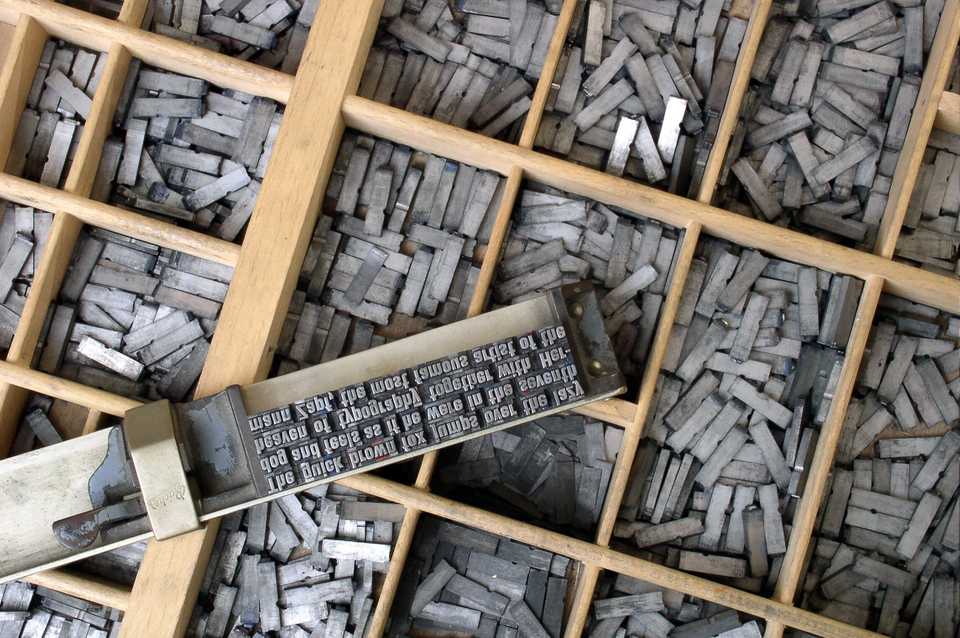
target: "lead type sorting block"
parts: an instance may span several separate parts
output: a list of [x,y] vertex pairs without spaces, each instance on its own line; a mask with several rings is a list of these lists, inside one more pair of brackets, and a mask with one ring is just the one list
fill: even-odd
[[34,276],[51,232],[54,216],[50,213],[0,201],[0,352],[5,352],[11,343],[30,290]]
[[[870,251],[890,200],[896,195],[890,191],[919,91],[924,64],[938,27],[943,4],[938,0],[903,4],[849,0],[817,0],[786,6],[766,26],[751,73],[751,80],[721,173],[715,202],[726,209]],[[905,228],[912,229],[939,213],[941,204],[930,204],[924,217],[922,201],[911,206]],[[903,246],[912,255],[929,233],[921,233],[921,237]],[[948,171],[945,157],[940,172]]]
[[268,0],[212,2],[197,0],[159,0],[153,4],[149,19],[150,30],[213,51],[291,73],[296,73],[320,0]]
[[52,308],[41,339],[37,367],[41,370],[126,396],[179,401],[187,399],[203,367],[209,345],[233,272],[228,267],[101,229],[90,228],[81,233],[58,297]]
[[369,54],[357,95],[487,135],[513,141],[518,138],[532,104],[533,91],[541,74],[562,4],[561,0],[512,0],[508,1],[464,0],[455,3],[444,0],[396,0],[385,3],[374,45]]
[[584,635],[594,638],[614,638],[618,636],[646,636],[660,638],[760,638],[763,634],[764,622],[727,608],[672,590],[664,589],[634,578],[605,572],[600,578],[595,592],[588,629]]
[[521,191],[493,286],[493,300],[499,304],[514,303],[566,283],[590,279],[597,288],[607,331],[614,340],[620,368],[627,378],[636,380],[642,372],[657,326],[660,310],[669,288],[683,235],[678,229],[562,191],[531,183]]
[[21,581],[14,581],[5,585],[0,602],[0,631],[4,637],[65,636],[82,636],[86,638],[106,638],[118,635],[122,619],[122,611],[94,604],[69,595]]
[[256,200],[280,127],[282,107],[271,100],[213,86],[202,80],[150,68],[135,59],[131,64],[114,120],[115,132],[105,143],[92,194],[93,199],[106,201],[230,241],[239,241],[254,210]]
[[813,557],[803,586],[802,605],[819,613],[888,635],[954,636],[959,626],[954,592],[958,583],[958,552],[960,548],[960,413],[960,318],[886,294],[882,297],[858,377],[857,399],[850,404],[841,435],[832,476],[819,517],[818,537],[813,540]]
[[480,636],[519,635],[543,638],[558,638],[562,636],[565,599],[575,565],[567,558],[496,535],[431,517],[423,517],[421,521],[402,575],[396,598],[391,611],[390,633],[394,635],[426,635],[447,634]]
[[55,187],[61,187],[67,179],[77,147],[107,60],[107,55],[86,50],[65,42],[51,39],[45,45],[26,100],[26,106],[17,123],[4,172]]
[[910,199],[903,229],[898,239],[895,252],[897,258],[919,266],[927,270],[954,277],[960,277],[960,136],[937,129],[931,133],[914,190]]
[[472,263],[475,252],[489,241],[505,181],[499,175],[383,140],[348,132],[344,137],[327,190],[326,214],[320,216],[301,269],[298,285],[278,345],[277,373],[282,373],[359,351],[467,316],[481,270]]
[[707,237],[701,243],[688,275],[650,414],[613,534],[646,552],[656,552],[671,566],[716,578],[756,593],[773,590],[787,543],[791,522],[817,442],[819,429],[828,416],[863,286],[859,280],[788,262]]
[[622,429],[580,416],[570,414],[544,418],[507,431],[469,441],[460,447],[458,455],[451,455],[449,464],[443,460],[436,477],[437,488],[441,493],[491,510],[537,521],[553,526],[570,527],[583,532],[592,531],[598,520],[605,500],[610,478],[623,435]]
[[332,483],[255,507],[223,519],[187,635],[224,638],[238,634],[272,636],[365,636],[380,584],[389,564],[393,543],[404,515],[403,506],[369,499],[366,495]]
[[696,196],[716,135],[751,12],[748,3],[725,3],[720,0],[684,3],[591,0],[578,5],[536,140],[537,146],[581,164],[638,180],[681,195]]

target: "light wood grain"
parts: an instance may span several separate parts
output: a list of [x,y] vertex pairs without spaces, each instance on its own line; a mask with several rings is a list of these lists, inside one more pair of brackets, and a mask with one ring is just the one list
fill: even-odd
[[6,165],[11,145],[43,48],[47,38],[47,34],[37,21],[27,16],[22,16],[18,21],[9,44],[9,54],[5,56],[4,63],[0,71],[0,170]]
[[102,605],[124,611],[128,609],[130,598],[130,593],[129,589],[106,580],[67,569],[54,569],[28,576],[25,580],[33,584],[57,591]]
[[592,403],[575,409],[573,411],[584,416],[605,422],[629,430],[637,427],[635,416],[637,405],[628,400],[614,398]]
[[[470,313],[481,312],[493,277],[515,197],[524,179],[533,179],[687,229],[677,281],[682,280],[701,231],[795,261],[868,279],[836,399],[821,438],[775,597],[773,602],[614,551],[606,547],[652,395],[679,292],[675,286],[665,305],[637,402],[614,399],[578,411],[625,428],[624,444],[611,483],[595,543],[580,541],[432,495],[428,491],[437,455],[424,457],[414,488],[366,475],[347,479],[343,483],[408,507],[388,576],[372,620],[372,636],[381,635],[421,511],[560,552],[582,562],[565,635],[580,636],[598,576],[603,568],[629,574],[756,615],[768,621],[768,636],[778,638],[786,625],[827,636],[875,636],[787,605],[801,575],[805,553],[880,289],[955,313],[960,312],[960,283],[885,259],[892,253],[931,125],[960,133],[960,96],[940,93],[960,28],[957,0],[948,0],[897,171],[875,256],[867,255],[533,152],[532,146],[577,0],[565,2],[518,146],[506,144],[353,97],[383,1],[322,2],[298,79],[140,30],[147,0],[125,0],[119,21],[112,21],[46,0],[0,0],[0,159],[4,160],[46,33],[110,54],[107,71],[64,192],[0,175],[0,197],[56,212],[53,231],[7,362],[0,364],[0,424],[15,424],[28,391],[40,392],[91,408],[84,431],[95,429],[99,414],[119,414],[138,403],[28,369],[47,307],[56,293],[83,222],[238,267],[198,391],[201,395],[262,377],[267,369],[345,122],[364,131],[507,175],[507,189]],[[242,248],[86,199],[118,91],[131,56],[164,68],[289,103],[275,157]],[[56,589],[129,610],[123,636],[177,636],[185,630],[216,531],[216,526],[169,542],[151,544],[132,594],[77,574],[55,573],[37,576]],[[749,80],[749,73],[771,4],[769,0],[736,3],[741,15],[752,3],[751,20],[698,198],[709,203]],[[0,426],[0,451],[5,450],[14,426]]]
[[0,361],[0,382],[12,384],[25,391],[42,394],[115,416],[122,417],[127,410],[140,406],[141,402],[45,373],[5,361]]
[[[265,377],[313,227],[343,130],[339,110],[344,95],[356,91],[363,65],[363,54],[370,46],[383,0],[360,0],[347,3],[321,2],[301,65],[318,71],[300,74],[295,82],[270,164],[241,250],[240,257],[198,385],[197,396],[208,396],[232,384],[244,384]],[[133,589],[130,607],[120,635],[126,638],[181,636],[190,618],[218,525],[213,522],[200,531],[159,543],[151,541]],[[327,34],[338,34],[336,46],[327,46]]]
[[825,491],[844,424],[844,419],[857,379],[863,354],[873,325],[873,319],[883,287],[883,280],[877,277],[871,277],[866,280],[847,348],[841,374],[827,418],[820,430],[813,459],[806,478],[806,483],[802,497],[793,519],[787,552],[784,558],[774,595],[775,600],[785,603],[792,601],[805,574],[807,557],[813,538],[816,519],[825,495]]
[[[483,312],[489,295],[489,290],[496,273],[496,268],[509,226],[509,222],[524,176],[519,168],[515,167],[508,172],[490,240],[484,255],[478,280],[468,308],[468,316],[473,317]],[[409,555],[420,515],[419,510],[408,508],[395,541],[390,565],[370,622],[370,635],[379,636],[385,631],[394,599]],[[414,485],[420,489],[428,490],[438,461],[438,452],[431,452],[422,457]]]
[[531,107],[526,117],[518,144],[525,148],[533,148],[536,137],[544,114],[545,106],[550,94],[560,59],[565,47],[573,16],[577,5],[580,0],[564,0],[543,66],[541,75],[537,83],[532,100]]
[[951,133],[960,135],[960,94],[949,92],[943,92],[939,105],[934,125],[937,128]]
[[[149,64],[180,73],[204,79],[223,87],[251,93],[286,103],[290,96],[293,83],[292,76],[222,54],[206,51],[174,39],[142,30],[136,27],[47,0],[4,0],[4,6],[10,10],[34,17],[51,35],[67,39],[77,44],[96,50],[107,51],[114,44],[122,45],[134,56]],[[137,19],[132,9],[125,17]]]
[[750,74],[763,33],[766,26],[773,0],[755,0],[747,30],[743,40],[716,137],[707,162],[696,200],[708,204],[712,201],[731,137],[737,125],[743,100],[749,88]]
[[940,24],[932,47],[927,56],[926,66],[916,104],[891,184],[887,206],[879,229],[874,252],[878,255],[888,258],[893,256],[912,192],[914,187],[932,126],[937,115],[941,97],[960,34],[960,0],[947,0],[940,17]]
[[[9,175],[0,175],[0,198],[42,210],[50,210],[70,216],[80,221],[172,249],[230,266],[237,266],[241,250],[238,245],[132,211],[92,200],[82,196]],[[86,171],[81,166],[78,171]]]

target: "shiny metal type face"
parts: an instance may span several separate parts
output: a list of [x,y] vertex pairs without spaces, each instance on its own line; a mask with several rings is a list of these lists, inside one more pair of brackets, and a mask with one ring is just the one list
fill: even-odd
[[122,428],[113,428],[0,462],[0,510],[7,514],[0,523],[0,581],[15,578],[152,536],[163,539],[198,528],[201,522],[325,482],[392,463],[620,393],[625,389],[593,290],[588,284],[573,284],[531,300],[311,368],[242,388],[234,386],[214,396],[179,405],[158,401],[127,412]]

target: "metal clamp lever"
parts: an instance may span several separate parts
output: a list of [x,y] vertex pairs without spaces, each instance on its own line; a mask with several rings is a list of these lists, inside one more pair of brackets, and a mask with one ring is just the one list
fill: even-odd
[[90,546],[96,541],[102,530],[111,525],[127,521],[142,516],[146,513],[144,505],[139,496],[110,505],[78,514],[58,521],[53,524],[53,531],[58,541],[65,547],[70,549],[81,550]]
[[155,537],[162,540],[200,528],[196,499],[188,482],[175,433],[175,416],[169,401],[161,400],[126,412],[123,426],[124,434],[139,483],[143,502]]

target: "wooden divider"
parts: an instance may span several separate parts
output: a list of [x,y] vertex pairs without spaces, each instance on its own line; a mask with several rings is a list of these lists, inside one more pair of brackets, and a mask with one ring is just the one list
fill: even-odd
[[730,139],[737,125],[743,100],[747,92],[752,68],[761,39],[766,26],[773,0],[755,0],[746,32],[741,47],[716,137],[707,162],[697,198],[700,202],[708,204],[712,202],[729,144]]
[[[873,319],[883,287],[883,280],[875,276],[866,278],[853,327],[849,338],[844,362],[827,418],[820,429],[812,462],[806,478],[804,490],[792,521],[787,550],[783,560],[773,597],[776,601],[787,604],[793,601],[806,569],[809,553],[812,547],[815,523],[823,500],[842,432],[846,413],[858,376],[863,353],[873,326]],[[783,634],[784,626],[779,622],[770,622],[765,631],[766,638],[778,638]]]
[[[365,474],[345,479],[343,484],[404,505],[407,509],[387,578],[371,622],[371,635],[382,635],[420,513],[429,513],[566,555],[583,564],[569,613],[566,636],[581,635],[600,570],[620,572],[753,614],[768,621],[767,636],[779,636],[786,625],[827,636],[877,636],[792,606],[845,414],[881,290],[960,314],[960,282],[889,260],[931,126],[960,131],[960,96],[941,93],[960,27],[960,0],[947,0],[905,146],[897,172],[876,255],[869,255],[709,206],[772,2],[755,1],[720,126],[696,202],[531,151],[577,0],[565,1],[518,145],[499,142],[354,96],[384,0],[322,1],[297,78],[140,30],[148,0],[126,0],[118,20],[108,20],[46,0],[0,0],[0,21],[16,25],[7,55],[0,50],[0,160],[2,166],[47,33],[110,54],[109,62],[64,191],[0,175],[0,197],[55,212],[54,229],[6,362],[0,363],[0,450],[5,450],[28,390],[40,392],[91,408],[85,430],[95,428],[101,414],[121,414],[136,402],[29,369],[48,304],[55,297],[81,226],[88,223],[237,267],[196,395],[200,396],[265,377],[345,125],[507,176],[507,186],[469,314],[482,312],[518,191],[524,179],[538,181],[684,229],[684,236],[671,289],[663,308],[638,396],[588,406],[580,411],[626,429],[594,541],[582,541],[429,493],[437,454],[425,455],[413,487]],[[773,599],[767,599],[612,550],[608,546],[666,348],[683,283],[701,234],[709,234],[789,260],[864,279],[866,283],[843,371],[793,526],[788,551]],[[90,186],[130,58],[288,103],[275,151],[242,247],[89,200]],[[65,570],[36,576],[37,582],[127,611],[122,636],[180,636],[185,631],[218,525],[149,547],[132,593]]]
[[874,253],[886,258],[892,258],[919,170],[933,124],[938,112],[947,77],[960,34],[960,0],[946,0],[940,18],[940,24],[933,44],[927,56],[927,63],[916,104],[891,184],[887,205],[878,233]]
[[[382,6],[382,0],[353,0],[344,3],[322,2],[304,53],[301,69],[317,69],[316,73],[301,73],[294,84],[275,147],[240,254],[197,391],[198,398],[214,393],[232,384],[245,384],[265,377],[307,247],[344,128],[339,109],[344,96],[355,91]],[[160,543],[151,541],[136,581],[121,635],[128,638],[181,636],[189,620],[218,527],[216,522],[199,531]],[[327,46],[327,34],[337,34],[335,46]]]
[[[643,428],[651,409],[655,409],[654,400],[657,379],[665,356],[684,285],[700,239],[701,226],[694,221],[684,228],[683,238],[670,281],[670,289],[662,308],[643,374],[633,423],[625,433],[611,476],[595,537],[595,544],[608,548],[613,536],[613,530],[634,463],[637,449],[642,439]],[[590,607],[600,571],[599,566],[587,565],[581,576],[581,582],[574,597],[567,622],[566,634],[570,636],[582,635],[587,622]]]

